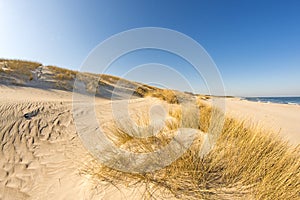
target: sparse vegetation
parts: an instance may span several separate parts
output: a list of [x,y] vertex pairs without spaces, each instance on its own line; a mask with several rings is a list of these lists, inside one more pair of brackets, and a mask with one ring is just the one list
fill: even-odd
[[172,104],[176,104],[180,102],[179,101],[177,95],[179,95],[175,93],[175,91],[167,89],[162,89],[153,87],[139,86],[141,87],[136,88],[136,92],[139,96],[144,97],[152,97],[157,98]]
[[42,65],[41,63],[29,61],[21,60],[12,60],[0,59],[0,63],[2,63],[4,67],[9,69],[11,70],[7,70],[13,72],[11,73],[21,74],[25,75],[29,77],[32,73],[32,71],[36,69],[38,66]]
[[[142,185],[146,190],[144,198],[164,198],[172,196],[181,199],[262,199],[266,200],[277,199],[298,199],[300,190],[300,147],[292,148],[275,135],[261,128],[255,127],[250,127],[243,122],[227,117],[221,134],[218,138],[215,148],[209,154],[203,158],[199,157],[199,153],[202,143],[202,139],[196,139],[193,144],[186,153],[166,168],[153,172],[140,174],[123,172],[104,166],[93,159],[84,170],[84,173],[92,176],[96,185],[104,182],[115,185],[123,184],[125,186],[134,188]],[[143,150],[147,152],[160,148],[170,141],[172,136],[171,132],[177,129],[181,120],[188,120],[185,124],[190,124],[194,127],[196,117],[192,116],[186,119],[182,119],[182,112],[174,105],[170,111],[171,123],[167,123],[166,127],[155,137],[151,137],[146,139],[140,139],[129,136],[136,134],[136,130],[128,127],[125,130],[113,127],[107,131],[114,143],[118,146],[132,151]],[[212,113],[218,111],[204,104],[200,104],[200,120],[196,122],[200,130],[206,132],[213,129],[209,128],[212,122],[211,117]],[[144,122],[147,126],[148,120],[139,115],[139,122]]]
[[68,80],[66,81],[74,80],[76,76],[76,72],[71,70],[61,68],[54,66],[47,66],[53,73],[55,75],[55,79],[62,81],[63,80]]
[[112,84],[116,84],[120,79],[121,81],[121,78],[114,76],[105,74],[101,74],[100,76],[100,80],[106,81]]
[[[0,72],[7,74],[11,77],[15,77],[13,84],[20,85],[22,85],[22,81],[29,81],[33,80],[33,71],[38,67],[42,64],[41,63],[29,61],[21,60],[14,60],[0,59],[1,67],[0,66],[1,70]],[[6,70],[2,70],[3,66]],[[16,83],[16,80],[20,80],[18,81]]]
[[[100,164],[93,158],[82,171],[94,179],[96,186],[103,182],[117,186],[120,184],[129,187],[145,186],[146,191],[144,195],[145,198],[161,198],[173,196],[182,199],[260,199],[264,200],[283,199],[300,199],[300,146],[293,148],[272,133],[256,126],[249,127],[246,123],[227,117],[221,133],[213,150],[204,157],[198,156],[204,139],[197,137],[190,148],[179,158],[167,167],[154,172],[142,173],[131,173],[119,171]],[[112,123],[107,130],[107,134],[114,144],[120,148],[139,153],[151,152],[159,149],[169,143],[179,127],[188,127],[196,129],[208,134],[214,130],[214,124],[219,122],[212,122],[212,114],[219,111],[199,101],[199,110],[189,106],[184,116],[180,107],[177,93],[171,90],[157,88],[128,81],[122,79],[123,83],[128,88],[135,89],[135,94],[141,97],[154,97],[168,102],[168,116],[162,129],[154,125],[149,127],[149,116],[145,114],[143,110],[134,114],[138,124],[149,128],[134,128],[125,120],[119,119],[118,123]],[[41,63],[18,60],[10,60],[0,59],[1,66],[0,71],[1,75],[6,74],[13,77],[14,84],[24,85],[22,81],[33,80],[34,78],[32,73]],[[70,90],[77,72],[52,66],[47,66],[53,74],[53,78],[56,88]],[[110,89],[121,79],[107,75],[102,75],[99,84]],[[86,82],[87,88],[96,88],[91,78],[98,79],[98,75],[82,77],[82,81]],[[146,138],[137,138],[132,136],[159,131],[157,135]],[[198,95],[198,98],[204,100],[211,97]]]
[[146,97],[149,96],[161,99],[167,102],[172,104],[176,104],[179,103],[177,96],[174,91],[167,89],[155,89],[157,90],[152,90],[147,92],[145,95]]
[[[103,74],[98,75],[94,74],[86,73],[79,73],[84,77],[86,77],[81,80],[87,85],[91,84],[91,80],[97,81],[99,78],[98,83],[99,87],[103,87],[112,91],[116,86],[129,92],[133,92],[134,96],[142,97],[146,97],[148,96],[157,98],[173,104],[178,103],[177,93],[176,95],[174,91],[166,89],[161,89],[156,87],[150,86],[135,82],[130,81],[117,77],[111,75]],[[12,78],[10,84],[25,85],[27,81],[33,81],[35,76],[34,77],[34,72],[38,67],[43,65],[41,63],[19,60],[12,60],[0,59],[0,63],[9,70],[2,70],[2,67],[0,67],[0,72],[5,74]],[[58,89],[67,90],[69,91],[73,89],[73,84],[75,79],[78,72],[70,70],[57,67],[58,66],[48,65],[50,66],[45,66],[51,73],[48,78],[52,78],[51,82],[55,81],[56,83],[50,86]],[[79,76],[76,77],[79,78]]]

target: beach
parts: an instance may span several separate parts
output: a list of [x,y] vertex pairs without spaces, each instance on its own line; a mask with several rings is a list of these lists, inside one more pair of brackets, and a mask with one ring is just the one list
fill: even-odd
[[[77,134],[72,115],[72,92],[57,90],[15,86],[11,87],[0,86],[0,112],[2,116],[0,126],[1,145],[0,160],[0,199],[49,199],[53,200],[74,199],[142,199],[145,195],[143,187],[128,188],[123,185],[112,185],[106,182],[97,182],[88,174],[83,173],[89,167],[95,165],[95,160],[85,148]],[[299,133],[300,107],[295,105],[270,104],[247,101],[229,97],[226,101],[226,113],[239,120],[247,120],[278,132],[293,145],[299,144]],[[105,124],[111,117],[109,113],[110,100],[96,97],[95,101],[97,105],[96,112],[99,119]],[[146,103],[156,103],[157,100],[149,98],[132,99],[129,106],[141,110]],[[40,111],[28,118],[24,117],[26,113],[31,113],[36,110]],[[156,194],[166,194],[165,191],[156,190]]]
[[0,160],[0,200],[211,200],[300,200],[300,36],[300,1],[120,1],[0,1]]
[[240,120],[245,120],[252,125],[257,125],[274,132],[279,134],[283,139],[289,141],[290,144],[295,145],[300,145],[300,106],[298,105],[279,104],[273,103],[266,103],[249,101],[237,98],[226,98],[226,105],[225,109],[227,114],[236,118]]

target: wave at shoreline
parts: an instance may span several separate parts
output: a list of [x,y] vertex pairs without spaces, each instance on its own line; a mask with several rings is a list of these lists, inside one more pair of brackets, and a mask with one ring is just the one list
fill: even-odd
[[246,97],[242,99],[256,102],[269,103],[276,103],[281,104],[296,105],[300,105],[300,97]]

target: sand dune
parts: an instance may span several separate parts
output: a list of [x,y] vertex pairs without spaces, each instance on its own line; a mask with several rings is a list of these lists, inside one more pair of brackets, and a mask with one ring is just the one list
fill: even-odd
[[[92,181],[87,177],[80,174],[80,170],[89,159],[89,154],[80,142],[76,132],[71,112],[72,108],[71,102],[72,98],[72,93],[63,91],[53,90],[46,90],[24,87],[8,87],[2,86],[0,89],[0,113],[1,117],[0,122],[1,149],[0,154],[0,199],[98,199],[126,199],[126,188],[120,191],[114,187],[95,189]],[[98,98],[97,102],[103,111],[110,105],[107,100]],[[30,119],[26,119],[23,115],[34,111],[38,111],[38,113]],[[127,192],[130,194],[134,192],[138,200],[138,190]]]
[[[43,66],[39,63],[0,60],[0,64],[4,65],[0,70],[0,135],[1,139],[0,148],[0,200],[27,199],[31,200],[100,199],[141,199],[152,196],[144,191],[149,191],[145,184],[136,185],[135,181],[141,181],[148,176],[154,184],[155,197],[163,199],[167,197],[180,198],[185,195],[186,199],[197,199],[207,196],[211,199],[253,199],[254,194],[259,197],[269,195],[284,197],[294,197],[298,194],[292,191],[296,188],[295,177],[300,173],[294,169],[300,166],[298,150],[291,150],[282,142],[261,134],[266,132],[254,129],[247,129],[238,122],[242,119],[246,119],[247,125],[258,124],[279,133],[293,145],[298,145],[300,141],[299,131],[300,107],[296,105],[288,105],[268,104],[245,101],[233,98],[226,100],[226,111],[229,116],[233,116],[237,121],[228,118],[222,136],[226,142],[220,141],[211,155],[203,159],[199,159],[199,151],[203,138],[199,137],[195,140],[195,144],[186,155],[181,157],[165,171],[164,170],[148,175],[135,176],[118,171],[100,167],[98,162],[84,146],[75,125],[74,115],[93,115],[83,107],[73,107],[81,102],[73,99],[72,87],[75,80],[75,72],[50,66]],[[180,125],[181,111],[175,110],[181,106],[176,103],[191,99],[195,95],[176,91],[165,90],[125,80],[110,76],[104,75],[101,80],[97,80],[96,95],[94,104],[96,119],[100,126],[113,138],[121,139],[119,148],[129,149],[135,151],[159,149],[173,136],[171,131],[177,130]],[[115,126],[111,96],[115,91],[117,98],[113,101],[116,105],[115,109],[120,110],[124,109],[124,94],[134,94],[134,98],[128,99],[128,114],[139,118],[138,113],[144,113],[154,106],[159,105],[167,110],[169,123],[166,127],[167,131],[161,131],[166,136],[150,138],[151,142],[131,138],[127,141],[129,132],[140,132],[133,129],[126,121],[121,121],[126,134],[124,142],[117,131],[109,133]],[[187,127],[208,135],[211,116],[215,109],[200,104],[211,101],[203,97],[195,112],[188,112],[186,117]],[[91,78],[98,79],[99,75],[85,73],[78,76],[85,90],[92,90]],[[279,186],[291,192],[285,195],[273,182],[277,183],[277,175],[281,172],[284,184]],[[97,169],[107,170],[108,179],[97,179]],[[235,176],[240,176],[245,182],[253,176],[255,180],[240,187]],[[251,192],[246,188],[254,185],[253,181],[258,187]],[[127,178],[133,180],[133,187],[128,185]],[[154,118],[158,118],[164,114],[156,112]],[[225,160],[220,151],[229,155]],[[174,112],[171,117],[169,108],[173,108]],[[272,166],[272,170],[264,168],[267,165]],[[241,162],[236,165],[232,161],[234,156],[236,162]],[[249,157],[249,148],[254,155]],[[219,121],[217,120],[214,128],[218,127]],[[150,116],[140,118],[140,120],[145,120]],[[197,174],[197,180],[186,180],[194,178]],[[258,172],[252,175],[253,169]],[[24,64],[29,68],[21,68]],[[118,82],[117,90],[113,90]],[[271,175],[265,174],[267,169]],[[278,160],[284,164],[277,164]],[[242,155],[241,160],[236,159]],[[286,173],[282,172],[284,166]],[[155,123],[160,124],[159,119]],[[257,160],[251,160],[253,156]],[[173,170],[171,174],[167,170]],[[19,73],[18,69],[24,70]]]
[[81,174],[82,170],[89,161],[93,159],[83,146],[76,132],[72,112],[72,92],[74,84],[76,78],[81,81],[87,91],[93,90],[92,80],[100,86],[96,88],[96,113],[103,126],[112,121],[110,99],[114,93],[114,99],[122,99],[122,94],[132,94],[134,98],[130,102],[132,108],[139,109],[145,105],[142,99],[135,99],[143,96],[150,91],[162,90],[153,87],[121,79],[113,76],[84,73],[78,73],[73,71],[52,66],[44,66],[40,63],[27,61],[0,59],[0,133],[1,141],[0,164],[0,199],[102,199],[124,199],[128,195],[132,198],[132,192],[137,199],[142,197],[143,190],[136,189],[132,191],[125,188],[112,186],[95,188],[95,184],[89,178]]
[[[117,188],[106,183],[96,186],[91,178],[85,174],[81,173],[93,158],[83,146],[76,132],[74,121],[72,114],[72,92],[56,90],[48,90],[26,87],[13,87],[1,86],[0,89],[0,132],[1,140],[0,163],[0,199],[57,199],[141,199],[145,193],[142,187],[132,190],[121,185]],[[269,122],[265,124],[272,126],[271,121],[286,132],[281,132],[290,137],[290,141],[299,144],[299,138],[296,134],[299,109],[297,106],[266,105],[233,99],[227,101],[227,110],[230,114],[240,118],[250,116],[258,122]],[[113,117],[111,114],[111,104],[109,100],[102,98],[96,98],[96,113],[100,122],[104,127],[109,125]],[[157,100],[149,98],[145,99],[142,98],[130,100],[129,109],[141,109],[147,105],[154,104]],[[33,113],[28,119],[23,115]],[[286,116],[287,111],[292,114],[290,117]]]

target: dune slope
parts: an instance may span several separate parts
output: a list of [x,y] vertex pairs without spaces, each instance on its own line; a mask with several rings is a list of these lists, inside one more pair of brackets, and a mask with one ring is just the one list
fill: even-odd
[[[33,88],[11,87],[1,86],[0,90],[3,95],[0,96],[0,135],[1,139],[0,160],[0,199],[62,199],[100,199],[104,197],[106,199],[124,199],[126,196],[126,189],[120,191],[114,187],[108,187],[95,190],[93,182],[87,177],[81,174],[82,169],[91,157],[80,141],[76,132],[72,115],[72,93],[56,90],[45,90]],[[101,111],[110,105],[106,99],[97,99]],[[132,191],[127,194],[133,195]],[[138,189],[133,192],[138,193]],[[140,197],[136,193],[135,197]]]

